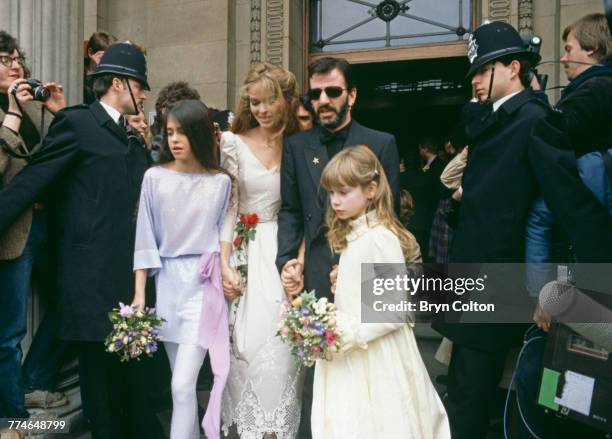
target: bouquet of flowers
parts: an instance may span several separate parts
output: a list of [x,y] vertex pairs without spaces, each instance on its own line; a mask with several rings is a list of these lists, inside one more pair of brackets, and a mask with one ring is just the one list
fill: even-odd
[[278,328],[277,334],[285,343],[289,344],[292,355],[294,355],[297,362],[309,367],[313,366],[316,360],[321,359],[331,360],[332,352],[338,352],[341,348],[340,333],[336,325],[335,313],[336,309],[333,303],[328,302],[326,298],[316,299],[314,291],[302,293],[289,304],[284,304],[283,316]]
[[131,359],[138,359],[144,353],[150,357],[158,350],[158,343],[161,339],[159,335],[159,327],[166,320],[155,315],[155,308],[136,309],[130,305],[126,305],[120,302],[119,307],[114,309],[108,313],[109,318],[114,328],[105,340],[106,351],[110,353],[116,353],[121,357],[121,361],[127,361]]
[[250,214],[241,214],[235,228],[236,235],[233,242],[236,252],[236,268],[240,274],[241,280],[241,289],[243,292],[247,284],[248,274],[248,266],[247,251],[248,241],[255,240],[256,226],[259,222],[259,216],[255,213]]

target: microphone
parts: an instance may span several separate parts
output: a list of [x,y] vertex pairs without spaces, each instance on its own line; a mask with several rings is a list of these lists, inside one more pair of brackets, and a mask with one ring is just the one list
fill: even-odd
[[566,323],[605,323],[612,324],[612,311],[605,306],[594,300],[573,285],[567,282],[557,281],[551,281],[542,288],[539,295],[539,303],[542,310],[554,318],[557,322]]

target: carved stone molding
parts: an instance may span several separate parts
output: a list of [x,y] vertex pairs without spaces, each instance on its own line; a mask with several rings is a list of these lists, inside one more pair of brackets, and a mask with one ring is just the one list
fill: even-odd
[[505,22],[510,23],[510,16],[511,0],[489,0],[489,8],[488,19],[492,21],[501,21]]
[[519,0],[518,7],[518,28],[519,32],[523,35],[533,35],[533,0]]
[[0,0],[0,29],[5,30],[17,38],[20,45],[25,51],[28,64],[34,77],[43,81],[54,81],[63,85],[67,103],[71,105],[82,102],[83,56],[82,52],[83,42],[83,0]]
[[251,5],[250,28],[251,32],[250,51],[250,57],[251,63],[261,62],[261,0],[251,0]]
[[283,64],[283,51],[284,43],[283,39],[284,21],[284,0],[267,0],[266,5],[266,60],[269,62],[281,65]]

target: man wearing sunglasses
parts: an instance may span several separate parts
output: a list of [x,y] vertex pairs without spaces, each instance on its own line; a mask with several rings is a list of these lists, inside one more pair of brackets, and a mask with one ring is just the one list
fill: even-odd
[[[351,111],[357,97],[357,89],[351,79],[349,62],[341,58],[323,57],[311,63],[308,68],[310,89],[308,93],[319,124],[309,130],[298,133],[285,140],[281,168],[281,190],[282,204],[278,219],[278,250],[276,263],[287,291],[293,294],[298,293],[304,285],[306,290],[315,290],[318,297],[326,297],[333,301],[330,282],[330,273],[338,255],[333,255],[327,242],[324,218],[328,201],[326,193],[320,186],[320,179],[323,169],[332,157],[345,147],[364,144],[374,152],[381,162],[393,192],[396,211],[399,205],[399,158],[395,139],[393,135],[364,127],[352,119]],[[312,398],[313,368],[307,368],[306,375],[299,438],[311,438],[310,417]],[[298,255],[302,241],[306,247],[304,256]]]

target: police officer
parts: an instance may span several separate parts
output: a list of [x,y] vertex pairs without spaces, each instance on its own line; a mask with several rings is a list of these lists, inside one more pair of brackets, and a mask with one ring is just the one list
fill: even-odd
[[[507,23],[493,22],[481,26],[470,36],[468,54],[471,65],[468,74],[478,99],[485,106],[481,114],[472,120],[467,129],[471,145],[462,183],[462,203],[451,254],[451,262],[478,263],[525,263],[525,224],[533,202],[541,188],[540,169],[544,169],[543,175],[567,192],[595,202],[594,196],[580,183],[572,157],[559,161],[557,156],[540,154],[534,159],[533,148],[546,148],[542,138],[536,143],[531,133],[534,126],[553,110],[529,88],[531,70],[540,57],[528,48],[517,31]],[[445,402],[450,419],[453,438],[485,438],[507,352],[512,346],[519,346],[526,324],[495,324],[436,324],[435,328],[454,342],[449,371],[448,395]],[[514,302],[527,297],[522,281],[510,283],[507,278],[494,285],[494,294]],[[574,213],[557,204],[553,210],[553,215],[571,217]],[[531,318],[530,309],[526,306],[525,322]]]
[[139,146],[131,145],[126,134],[124,114],[137,114],[148,89],[145,57],[139,48],[126,42],[109,46],[93,74],[93,89],[98,99],[90,105],[77,105],[57,113],[40,152],[29,163],[0,193],[0,231],[4,230],[45,192],[49,192],[49,202],[52,212],[53,232],[58,240],[58,286],[60,293],[60,337],[74,342],[79,359],[81,391],[84,413],[91,423],[93,438],[163,437],[158,423],[145,398],[146,392],[139,388],[139,380],[142,374],[137,365],[122,365],[116,357],[105,352],[104,340],[112,329],[106,314],[120,302],[130,303],[133,289],[132,265],[133,253],[134,217],[141,182],[146,166],[146,151]]

